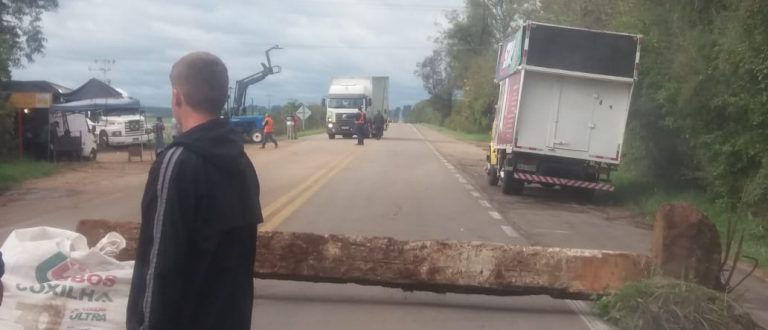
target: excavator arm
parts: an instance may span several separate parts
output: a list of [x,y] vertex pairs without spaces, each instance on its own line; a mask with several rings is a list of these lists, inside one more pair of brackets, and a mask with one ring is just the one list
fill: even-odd
[[247,91],[248,87],[257,83],[263,80],[271,74],[276,74],[281,72],[281,66],[274,66],[271,64],[270,51],[277,49],[282,49],[280,46],[276,45],[264,51],[267,60],[267,64],[261,62],[262,69],[261,71],[236,81],[232,108],[230,110],[230,116],[238,116],[244,114]]

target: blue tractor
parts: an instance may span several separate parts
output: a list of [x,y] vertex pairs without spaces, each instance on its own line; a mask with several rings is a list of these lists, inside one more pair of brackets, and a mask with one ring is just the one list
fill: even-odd
[[232,106],[225,114],[228,118],[231,126],[237,130],[246,140],[258,143],[262,141],[262,131],[264,118],[264,114],[248,115],[246,111],[245,104],[246,96],[248,87],[261,81],[271,74],[276,74],[281,72],[281,66],[272,66],[269,53],[273,50],[278,49],[283,49],[276,45],[265,51],[267,64],[261,63],[262,67],[262,71],[236,81],[235,92],[233,99]]

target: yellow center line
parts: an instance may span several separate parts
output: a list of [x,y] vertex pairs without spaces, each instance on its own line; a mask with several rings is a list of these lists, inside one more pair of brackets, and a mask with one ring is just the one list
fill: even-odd
[[355,150],[333,166],[331,171],[309,187],[278,213],[268,222],[264,223],[259,230],[262,231],[269,231],[273,230],[289,217],[294,212],[339,172],[347,166],[360,152]]
[[[331,179],[342,169],[352,161],[360,150],[351,152],[326,169],[315,174],[303,184],[284,195],[276,201],[264,208],[262,213],[265,221],[258,230],[271,231],[281,223],[326,183]],[[271,215],[282,207],[282,210],[273,217]]]
[[331,165],[317,172],[308,179],[294,189],[283,195],[275,201],[262,209],[262,214],[264,218],[268,218],[270,216],[276,211],[292,200],[298,194],[305,190],[315,182],[338,166],[345,158],[346,156],[341,158]]

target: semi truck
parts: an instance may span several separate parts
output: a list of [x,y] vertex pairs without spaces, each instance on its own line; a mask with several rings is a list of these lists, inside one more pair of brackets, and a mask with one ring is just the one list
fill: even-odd
[[348,139],[357,134],[355,127],[355,121],[359,107],[363,108],[369,122],[377,113],[381,113],[388,122],[389,108],[389,77],[383,76],[374,76],[372,77],[338,77],[332,79],[327,97],[323,100],[327,110],[326,116],[327,134],[330,139],[334,139],[338,134]]
[[495,79],[500,88],[491,141],[488,149],[486,171],[489,185],[501,184],[504,194],[522,194],[526,184],[538,184],[546,188],[561,187],[589,200],[597,190],[614,191],[610,175],[620,164],[625,130],[634,85],[637,79],[641,37],[637,35],[584,29],[533,22],[527,22],[515,34],[500,45]]

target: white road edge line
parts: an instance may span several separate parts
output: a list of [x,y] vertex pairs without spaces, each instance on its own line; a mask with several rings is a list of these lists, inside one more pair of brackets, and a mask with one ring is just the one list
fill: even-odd
[[590,330],[613,330],[614,328],[593,315],[590,308],[586,303],[582,301],[570,300],[565,300],[569,307],[576,312],[579,316],[586,324]]
[[483,207],[490,208],[491,206],[489,202],[485,200],[479,200],[479,202]]
[[470,193],[471,193],[473,197],[480,198],[481,196],[481,194],[475,191],[471,191]]
[[[590,309],[584,302],[579,301],[565,300],[572,310],[574,310],[585,323],[590,330],[613,330],[613,328],[591,314]],[[451,170],[455,170],[451,164],[446,160],[442,156],[436,149],[423,135],[414,125],[410,125],[420,138],[422,138],[435,155]],[[522,238],[511,226],[501,226],[502,230],[510,236],[516,234],[516,237]],[[502,220],[502,216],[497,212],[493,211],[489,211],[489,215],[495,219]],[[474,187],[468,184],[464,184],[464,187],[474,194]]]
[[520,238],[521,236],[510,226],[508,226],[502,225],[501,228],[509,237],[514,238]]

